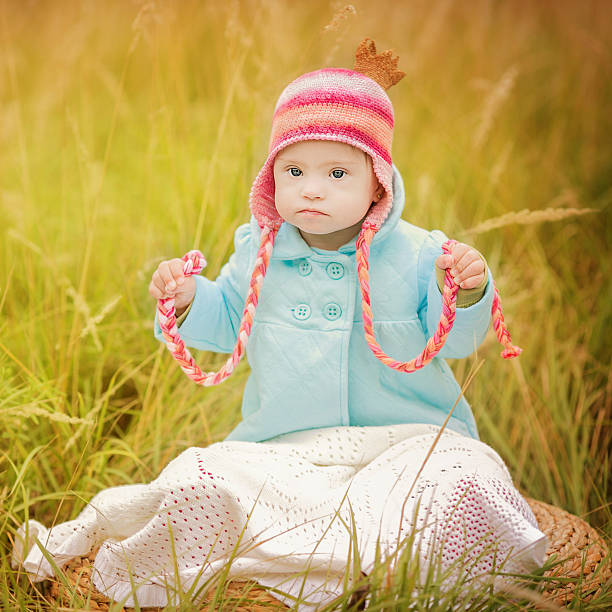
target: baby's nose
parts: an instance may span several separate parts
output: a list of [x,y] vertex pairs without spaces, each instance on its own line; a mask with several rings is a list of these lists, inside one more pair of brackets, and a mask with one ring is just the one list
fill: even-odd
[[319,181],[313,180],[305,181],[302,186],[302,196],[309,199],[318,199],[324,197],[324,191],[322,186]]

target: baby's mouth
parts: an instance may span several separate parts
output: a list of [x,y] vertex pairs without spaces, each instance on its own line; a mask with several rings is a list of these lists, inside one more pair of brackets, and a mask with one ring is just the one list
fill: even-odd
[[327,216],[327,213],[324,213],[320,211],[313,209],[303,209],[297,212],[299,213],[297,214],[314,215],[312,216],[321,215]]

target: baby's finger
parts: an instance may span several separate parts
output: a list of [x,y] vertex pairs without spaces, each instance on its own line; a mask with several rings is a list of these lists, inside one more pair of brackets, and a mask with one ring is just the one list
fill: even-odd
[[466,252],[470,250],[470,247],[464,243],[459,242],[453,245],[451,253],[454,261],[456,263],[461,259]]
[[157,299],[171,297],[167,291],[165,282],[162,279],[157,270],[153,276],[151,282],[149,286],[149,293]]
[[163,290],[152,280],[150,284],[148,289],[151,296],[155,299],[161,299],[164,297],[166,297]]
[[167,291],[167,286],[166,284],[159,274],[158,274],[154,277],[153,281],[156,286],[159,290],[162,295],[160,296],[165,298],[170,297],[170,295]]
[[170,261],[169,264],[170,268],[173,278],[178,285],[183,285],[185,278],[183,270],[184,266],[184,262],[180,259],[177,258]]
[[176,288],[176,283],[173,276],[169,261],[164,261],[159,265],[158,270],[159,276],[164,284],[166,292],[173,292]]
[[477,260],[473,261],[454,276],[454,281],[463,288],[471,288],[463,285],[463,283],[468,281],[468,279],[477,278],[476,286],[481,282],[484,276],[484,264],[479,257]]
[[482,282],[484,277],[482,274],[477,276],[473,276],[465,280],[460,283],[460,289],[472,289],[479,286]]
[[461,243],[455,246],[457,248],[453,251],[454,263],[453,267],[457,272],[461,272],[464,269],[471,263],[479,258],[477,251],[467,245]]
[[440,269],[444,270],[450,267],[453,263],[453,257],[448,254],[442,254],[436,259],[435,264]]

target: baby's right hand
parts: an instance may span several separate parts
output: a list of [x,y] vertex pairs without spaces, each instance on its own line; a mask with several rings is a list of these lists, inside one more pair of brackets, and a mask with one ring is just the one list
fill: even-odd
[[150,295],[157,300],[164,298],[175,297],[175,309],[178,316],[187,308],[192,301],[195,294],[195,279],[191,276],[185,277],[183,273],[184,260],[177,258],[166,261],[162,261],[153,275],[149,288]]

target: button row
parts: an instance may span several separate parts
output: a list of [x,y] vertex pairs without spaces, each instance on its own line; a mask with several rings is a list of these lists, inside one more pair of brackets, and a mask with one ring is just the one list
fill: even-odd
[[[328,303],[323,309],[322,313],[325,318],[331,321],[339,319],[342,314],[342,309],[337,303]],[[307,304],[300,304],[291,309],[293,313],[294,318],[298,320],[306,320],[311,316],[312,312],[311,307]]]
[[[345,270],[343,264],[336,262],[330,262],[326,267],[326,271],[329,277],[335,280],[339,280],[344,276]],[[306,260],[302,260],[298,265],[298,271],[301,276],[305,277],[311,274],[312,270],[312,265]]]

